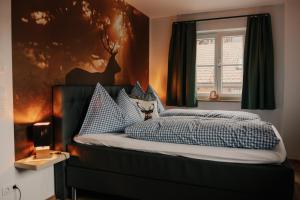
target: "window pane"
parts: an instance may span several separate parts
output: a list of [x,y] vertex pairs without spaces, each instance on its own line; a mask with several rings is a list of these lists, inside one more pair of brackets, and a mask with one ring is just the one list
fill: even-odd
[[238,65],[240,66],[222,66],[222,94],[227,94],[240,95],[242,92],[243,72],[243,69],[242,65]]
[[224,36],[222,39],[222,64],[225,65],[243,64],[243,60],[244,44],[244,36]]
[[215,67],[213,66],[197,66],[196,71],[196,88],[197,94],[202,93],[208,93],[213,90],[215,89]]
[[204,65],[215,65],[215,38],[204,38],[202,39],[197,39],[197,56],[196,63],[197,61],[197,66],[199,65],[203,66]]

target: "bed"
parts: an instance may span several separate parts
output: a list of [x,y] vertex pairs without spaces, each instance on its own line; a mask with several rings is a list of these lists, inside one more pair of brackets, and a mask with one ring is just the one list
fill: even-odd
[[[155,199],[247,199],[278,199],[291,200],[293,196],[294,172],[286,158],[284,147],[278,145],[276,152],[243,151],[238,152],[230,157],[226,156],[225,149],[211,148],[202,149],[201,152],[207,152],[198,155],[199,149],[186,149],[182,152],[180,147],[175,144],[168,147],[156,143],[156,148],[147,148],[147,142],[142,143],[130,140],[124,134],[117,137],[109,134],[103,138],[87,137],[78,141],[75,136],[79,131],[82,124],[91,98],[94,90],[94,86],[54,86],[53,91],[53,106],[55,142],[55,149],[70,152],[71,158],[66,162],[55,166],[55,190],[57,198],[64,199],[72,195],[72,199],[76,199],[76,188],[106,194],[112,194],[126,198],[146,200]],[[109,86],[105,88],[114,99],[123,87],[129,92],[132,86]]]

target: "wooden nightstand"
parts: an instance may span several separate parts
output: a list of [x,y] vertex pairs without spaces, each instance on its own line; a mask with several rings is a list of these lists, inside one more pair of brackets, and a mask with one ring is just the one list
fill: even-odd
[[35,156],[31,156],[27,158],[19,160],[15,162],[15,167],[19,169],[34,170],[38,170],[46,168],[50,166],[52,166],[58,163],[68,159],[70,156],[71,155],[67,152],[63,152],[51,151],[51,158],[41,159],[36,159]]

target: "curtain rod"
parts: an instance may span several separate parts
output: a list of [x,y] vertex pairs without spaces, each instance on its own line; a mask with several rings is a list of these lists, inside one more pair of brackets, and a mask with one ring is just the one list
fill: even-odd
[[249,17],[253,17],[263,15],[269,16],[271,14],[267,13],[259,13],[261,14],[257,14],[243,15],[234,16],[222,17],[213,18],[201,19],[193,20],[181,21],[173,22],[176,23],[187,23],[194,22],[205,21],[216,20],[227,19],[236,18]]

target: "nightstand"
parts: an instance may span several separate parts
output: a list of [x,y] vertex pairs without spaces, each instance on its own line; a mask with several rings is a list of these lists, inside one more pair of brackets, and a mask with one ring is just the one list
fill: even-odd
[[41,159],[36,159],[34,155],[27,158],[22,159],[15,162],[15,167],[19,169],[32,170],[38,170],[46,168],[54,165],[58,163],[66,160],[69,159],[70,155],[68,152],[51,151],[51,158]]

